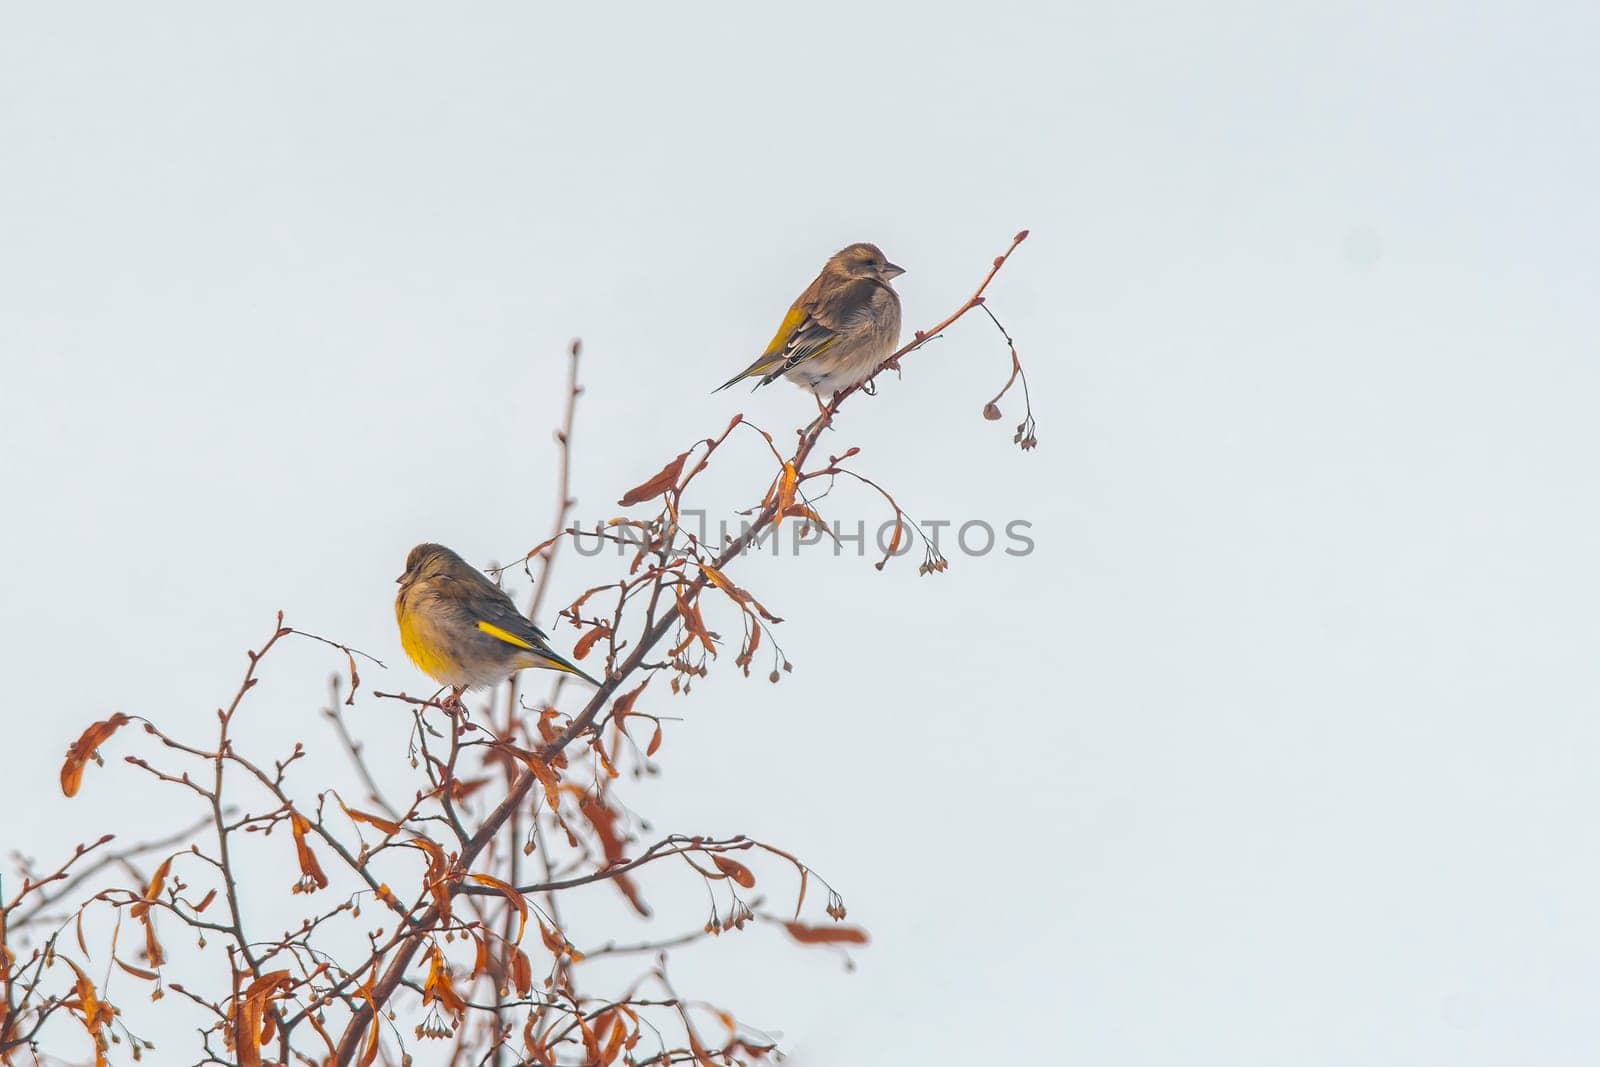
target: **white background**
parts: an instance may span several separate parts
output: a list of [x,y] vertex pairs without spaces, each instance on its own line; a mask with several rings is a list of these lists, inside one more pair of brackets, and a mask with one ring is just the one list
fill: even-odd
[[[683,953],[676,982],[784,1035],[795,1064],[1581,1064],[1600,1056],[1599,722],[1595,252],[1600,235],[1595,7],[1582,4],[946,5],[309,6],[6,4],[0,17],[0,639],[8,691],[0,844],[52,859],[73,839],[174,827],[189,809],[119,762],[145,740],[123,734],[70,803],[55,785],[61,751],[89,721],[122,709],[202,739],[275,612],[384,658],[369,685],[421,689],[393,633],[392,581],[413,542],[441,539],[478,564],[515,557],[545,536],[565,342],[587,344],[575,468],[581,518],[609,517],[619,493],[740,410],[782,434],[812,408],[795,388],[708,394],[763,346],[788,302],[840,244],[870,238],[900,264],[908,330],[955,307],[1017,228],[1034,230],[991,294],[1031,370],[1041,447],[1026,456],[978,412],[1007,370],[1003,345],[983,319],[966,320],[845,415],[834,441],[922,517],[1032,522],[1034,554],[961,558],[937,578],[824,552],[745,561],[736,576],[775,609],[795,672],[776,688],[724,667],[689,699],[653,706],[674,716],[659,783],[625,794],[664,831],[745,832],[792,847],[832,880],[875,940],[847,975],[836,959],[755,930]],[[320,732],[326,649],[288,647],[246,712],[248,742],[275,753]],[[350,713],[381,764],[403,782],[406,718],[393,704],[366,700]],[[702,501],[725,515],[758,499],[769,471],[750,443]],[[698,888],[658,888],[662,933],[705,921]],[[598,560],[559,571],[551,609],[608,572]],[[881,519],[866,493],[839,492],[833,517]],[[166,1049],[187,1049],[183,1028],[139,1008]]]

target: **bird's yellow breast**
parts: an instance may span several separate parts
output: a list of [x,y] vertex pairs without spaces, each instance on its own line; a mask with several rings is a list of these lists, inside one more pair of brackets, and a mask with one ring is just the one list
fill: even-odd
[[403,599],[396,602],[396,614],[403,649],[416,666],[435,680],[450,685],[461,673],[462,665],[458,659],[451,655],[445,642],[439,640],[434,628],[422,613],[406,610]]

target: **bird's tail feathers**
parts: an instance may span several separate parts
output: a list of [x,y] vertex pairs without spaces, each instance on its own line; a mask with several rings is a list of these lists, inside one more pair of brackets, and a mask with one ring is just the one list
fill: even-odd
[[599,689],[601,683],[549,648],[545,647],[534,654],[542,661],[542,665],[580,678]]
[[753,377],[761,377],[756,383],[757,388],[771,380],[771,376],[768,372],[781,365],[782,359],[774,360],[759,360],[734,377],[715,389],[713,393],[722,391],[734,385]]

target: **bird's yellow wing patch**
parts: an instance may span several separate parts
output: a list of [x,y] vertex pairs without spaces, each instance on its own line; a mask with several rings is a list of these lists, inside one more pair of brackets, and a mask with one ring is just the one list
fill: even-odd
[[521,638],[487,621],[479,620],[477,624],[477,629],[505,643],[527,650],[537,652],[541,651],[536,646]]
[[808,312],[803,307],[795,306],[790,309],[764,353],[764,358],[781,354],[787,346],[791,338],[808,317]]
[[507,644],[532,652],[536,659],[530,663],[523,663],[522,666],[534,665],[569,673],[593,681],[578,668],[562,659],[551,650],[534,645],[487,621],[479,620],[476,625],[479,630]]

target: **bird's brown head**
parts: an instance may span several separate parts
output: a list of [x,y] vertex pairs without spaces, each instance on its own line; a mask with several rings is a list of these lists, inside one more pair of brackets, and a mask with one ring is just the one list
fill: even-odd
[[887,284],[904,272],[903,268],[889,261],[881,250],[874,244],[862,242],[850,245],[835,253],[828,265],[851,279],[871,279]]
[[455,553],[444,546],[433,543],[422,543],[414,547],[408,555],[404,573],[395,581],[400,584],[408,585],[418,580],[448,571],[453,564],[459,560]]

